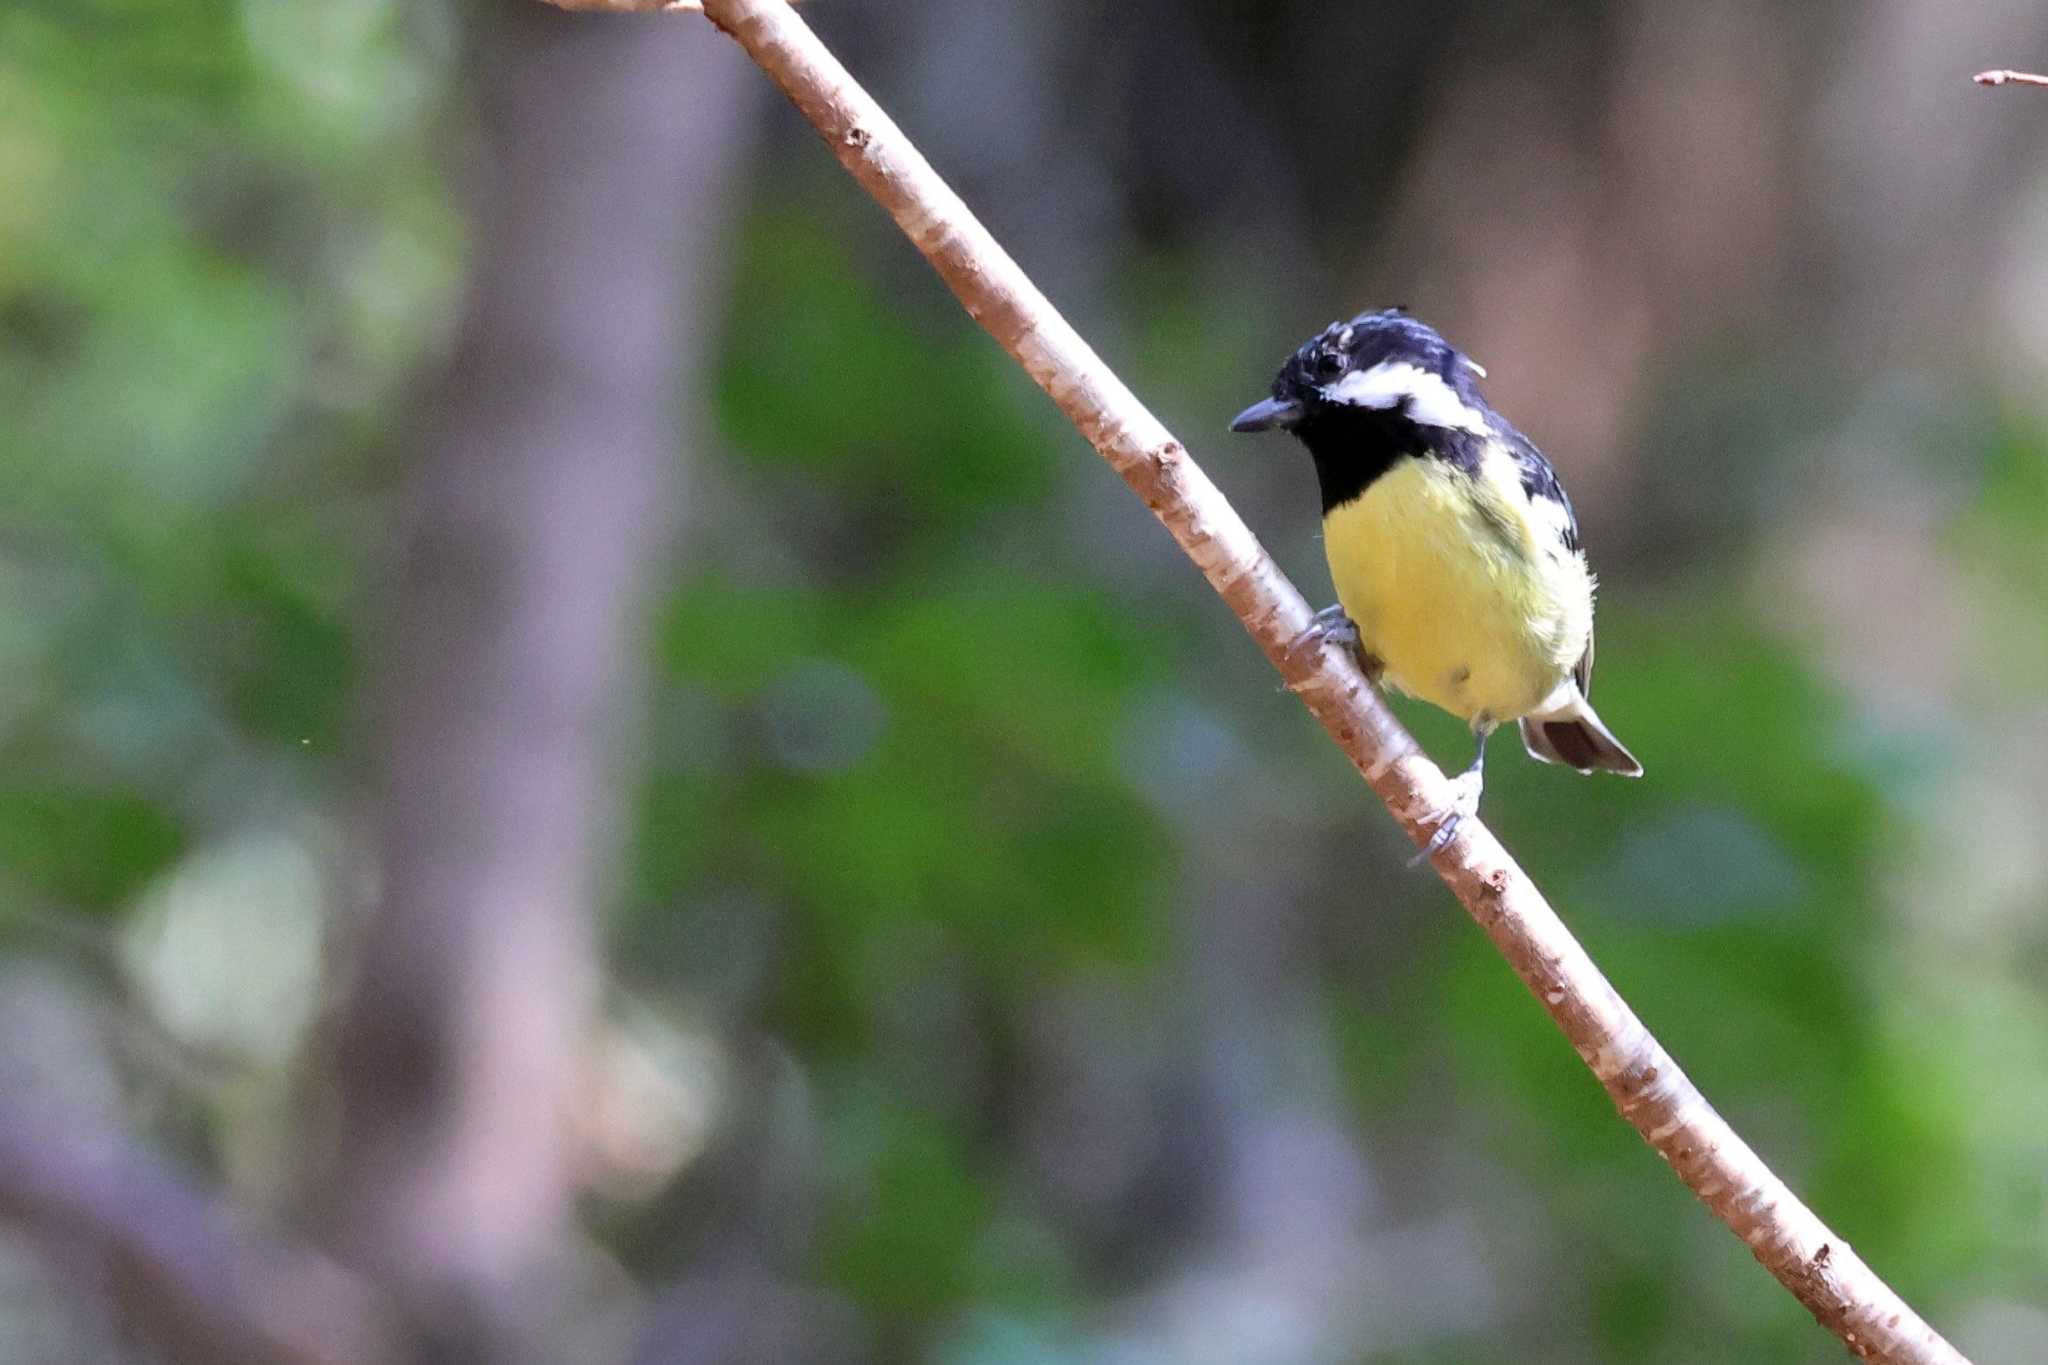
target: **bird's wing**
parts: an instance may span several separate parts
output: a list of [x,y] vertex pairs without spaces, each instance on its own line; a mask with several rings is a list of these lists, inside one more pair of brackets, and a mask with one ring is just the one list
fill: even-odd
[[[1541,500],[1553,503],[1562,511],[1557,526],[1562,540],[1568,551],[1579,552],[1582,548],[1578,525],[1568,497],[1552,466],[1535,446],[1518,432],[1509,429],[1506,444],[1516,466],[1524,492],[1534,502]],[[1585,651],[1572,673],[1582,697],[1590,697],[1590,682],[1594,660],[1594,638],[1590,628]]]
[[1532,502],[1547,501],[1560,507],[1559,532],[1566,547],[1574,552],[1581,549],[1578,524],[1568,497],[1549,462],[1528,439],[1510,428],[1504,434],[1504,443],[1516,467],[1523,490]]

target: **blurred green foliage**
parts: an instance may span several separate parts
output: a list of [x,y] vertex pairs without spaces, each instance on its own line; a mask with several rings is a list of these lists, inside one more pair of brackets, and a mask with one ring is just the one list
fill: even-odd
[[1948,546],[1971,573],[1985,617],[2010,624],[2007,628],[1984,632],[1979,642],[1983,653],[1972,660],[1974,674],[2032,692],[2048,691],[2048,616],[2040,608],[2048,599],[2048,523],[2048,435],[2036,413],[1995,433],[1985,454],[1983,479],[1972,501],[1949,530]]

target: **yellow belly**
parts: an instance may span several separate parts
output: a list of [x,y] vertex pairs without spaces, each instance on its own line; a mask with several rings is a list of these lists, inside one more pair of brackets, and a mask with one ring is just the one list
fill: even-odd
[[1475,477],[1433,457],[1404,459],[1370,485],[1363,495],[1325,515],[1326,550],[1337,595],[1367,650],[1383,663],[1388,683],[1477,725],[1513,721],[1533,710],[1565,678],[1583,655],[1591,633],[1592,585],[1582,553],[1567,549],[1550,523],[1523,497],[1517,474],[1505,457],[1493,453]]

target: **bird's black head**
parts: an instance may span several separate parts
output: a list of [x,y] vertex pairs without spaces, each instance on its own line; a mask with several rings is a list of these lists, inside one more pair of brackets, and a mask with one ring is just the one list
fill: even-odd
[[1485,372],[1433,329],[1396,308],[1333,323],[1303,345],[1283,364],[1269,396],[1235,417],[1231,429],[1242,432],[1282,428],[1293,432],[1308,448],[1315,461],[1326,511],[1355,497],[1403,456],[1433,454],[1475,466],[1481,442],[1503,430],[1475,386]]
[[1433,329],[1399,308],[1359,315],[1347,322],[1334,322],[1300,347],[1283,365],[1273,384],[1270,397],[1246,409],[1233,420],[1232,429],[1243,432],[1279,427],[1297,431],[1322,419],[1368,414],[1404,418],[1417,425],[1471,430],[1481,426],[1485,408],[1474,383],[1485,372]]

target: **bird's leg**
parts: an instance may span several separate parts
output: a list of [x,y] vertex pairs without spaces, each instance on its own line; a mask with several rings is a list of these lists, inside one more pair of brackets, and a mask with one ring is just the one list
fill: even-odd
[[1341,603],[1335,603],[1315,613],[1310,625],[1289,643],[1287,652],[1290,659],[1329,642],[1349,649],[1358,660],[1370,680],[1377,683],[1384,668],[1383,664],[1365,650],[1357,627],[1347,615]]
[[1451,841],[1463,820],[1476,814],[1483,788],[1483,767],[1486,744],[1494,727],[1490,717],[1481,717],[1475,725],[1477,736],[1477,747],[1474,759],[1465,771],[1450,781],[1454,790],[1452,801],[1446,809],[1436,814],[1437,828],[1424,848],[1411,859],[1411,865],[1418,865],[1432,857]]

